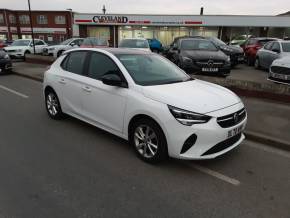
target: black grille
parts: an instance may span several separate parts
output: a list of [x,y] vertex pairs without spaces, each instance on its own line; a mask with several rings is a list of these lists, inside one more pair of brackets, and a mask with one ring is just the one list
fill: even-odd
[[207,151],[203,154],[201,155],[204,156],[214,154],[222,151],[230,147],[240,140],[242,135],[241,133],[237,135],[221,142],[217,144],[213,147]]
[[216,60],[208,59],[205,59],[201,60],[196,60],[194,61],[197,66],[207,68],[218,68],[223,67],[223,66],[225,62],[222,60]]
[[217,123],[223,128],[228,128],[234,126],[238,124],[245,119],[246,115],[246,111],[245,108],[242,109],[232,114],[217,118]]
[[197,139],[197,135],[195,134],[194,134],[190,136],[185,142],[180,153],[183,154],[189,150],[195,143]]
[[271,68],[271,72],[273,73],[286,75],[290,75],[290,68],[277,66],[272,66]]
[[285,80],[277,78],[271,77],[269,77],[269,79],[279,82],[283,83],[287,83],[288,84],[289,83],[290,85],[290,80]]

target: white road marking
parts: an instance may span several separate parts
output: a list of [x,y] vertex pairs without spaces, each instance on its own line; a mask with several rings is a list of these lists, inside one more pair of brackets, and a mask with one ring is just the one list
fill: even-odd
[[14,94],[23,98],[28,98],[30,97],[26,95],[11,89],[4,86],[0,85],[0,89],[2,89],[9,92]]
[[212,170],[208,168],[207,168],[199,165],[193,164],[195,165],[190,165],[190,166],[199,171],[203,173],[207,174],[223,181],[232,184],[230,185],[238,186],[242,183],[241,182],[233,178],[231,178],[218,172]]
[[272,147],[265,145],[263,145],[256,143],[248,141],[244,145],[257,149],[270,153],[281,156],[286,158],[290,158],[290,152],[282,150],[282,149]]

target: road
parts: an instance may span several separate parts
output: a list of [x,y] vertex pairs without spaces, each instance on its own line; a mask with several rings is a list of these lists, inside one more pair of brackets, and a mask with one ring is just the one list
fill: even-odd
[[137,158],[127,142],[101,130],[72,118],[67,118],[61,121],[56,121],[49,119],[44,108],[41,90],[41,83],[12,75],[0,76],[0,176],[0,217],[9,218],[20,217],[31,218],[54,217],[82,218],[101,217],[179,217],[250,218],[290,218],[290,153],[246,140],[240,147],[220,158],[208,161],[191,161],[169,160],[157,166],[148,165]]

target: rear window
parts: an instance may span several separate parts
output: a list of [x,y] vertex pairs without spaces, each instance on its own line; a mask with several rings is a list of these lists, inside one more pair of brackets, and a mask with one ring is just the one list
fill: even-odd
[[283,53],[284,52],[290,52],[290,43],[289,42],[285,42],[280,44],[282,44]]

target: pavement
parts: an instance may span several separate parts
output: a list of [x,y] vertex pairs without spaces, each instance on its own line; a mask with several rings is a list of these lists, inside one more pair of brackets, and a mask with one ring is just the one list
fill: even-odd
[[[290,94],[289,96],[289,103],[280,103],[275,101],[271,101],[263,99],[244,97],[243,100],[247,108],[249,119],[247,130],[247,134],[251,139],[262,143],[266,143],[283,149],[290,150]],[[275,84],[267,80],[267,73],[264,71],[254,69],[244,65],[238,65],[234,70],[233,68],[231,75],[225,80],[234,81],[239,81],[239,83],[245,82],[246,86],[250,79],[252,84],[261,82],[266,85],[288,89],[290,86]],[[14,66],[13,70],[16,74],[33,79],[38,81],[42,81],[44,72],[48,69],[48,65],[21,62],[17,62],[12,66]],[[211,76],[197,75],[193,75],[196,77],[203,80],[219,83],[215,80],[224,80],[226,79]],[[237,94],[242,95],[244,93],[237,92]],[[258,96],[254,95],[256,97],[260,97],[260,93]]]
[[183,217],[206,218],[210,217],[221,218],[229,217],[238,218],[289,218],[290,162],[290,152],[285,151],[247,140],[235,150],[217,159],[208,161],[189,161],[169,160],[157,166],[148,165],[138,159],[126,141],[72,118],[68,117],[60,121],[55,121],[49,118],[45,110],[41,91],[42,87],[41,83],[25,78],[14,75],[0,76],[0,98],[2,103],[0,109],[0,155],[0,217],[52,217],[57,218],[134,217],[170,218]]

